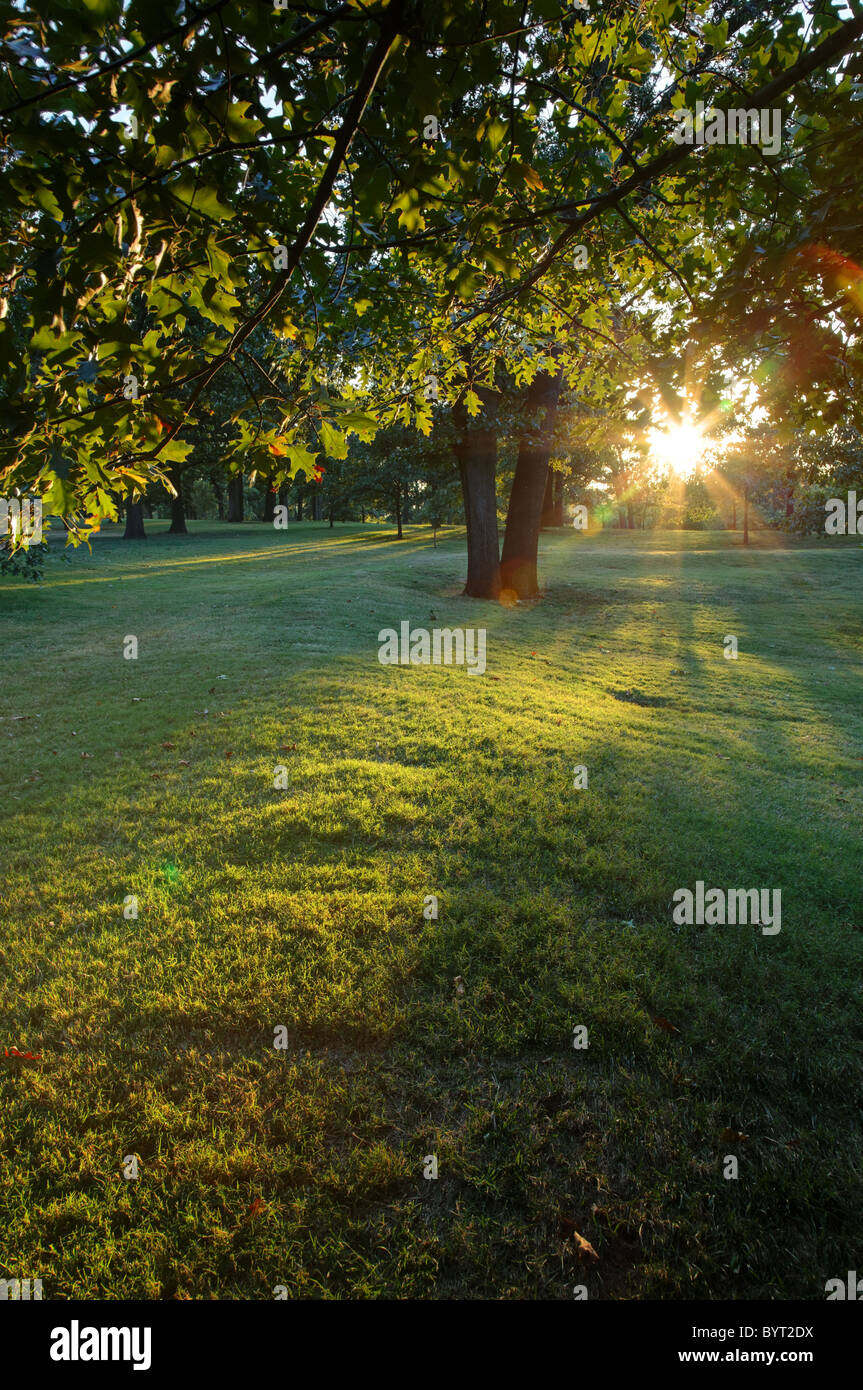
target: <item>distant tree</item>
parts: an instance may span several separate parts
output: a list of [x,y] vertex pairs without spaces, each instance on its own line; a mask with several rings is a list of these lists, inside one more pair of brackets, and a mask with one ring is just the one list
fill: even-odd
[[134,540],[147,539],[144,525],[144,512],[142,500],[133,500],[129,499],[126,504],[126,523],[123,540]]

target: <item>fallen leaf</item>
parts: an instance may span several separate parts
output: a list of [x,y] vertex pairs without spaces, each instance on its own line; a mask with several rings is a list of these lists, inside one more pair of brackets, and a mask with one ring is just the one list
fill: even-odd
[[599,1257],[593,1246],[583,1237],[577,1232],[573,1232],[573,1239],[578,1248],[578,1258],[582,1261],[591,1263],[595,1263],[599,1261]]
[[256,1197],[250,1205],[248,1209],[249,1216],[253,1217],[257,1215],[266,1208],[266,1203],[260,1197]]
[[176,746],[176,744],[168,741],[169,742],[162,742],[160,746],[164,749],[174,749]]
[[721,1131],[720,1138],[725,1142],[743,1142],[748,1140],[748,1135],[737,1131],[731,1128],[725,1128]]
[[225,757],[227,758],[231,758],[233,754],[233,750],[226,750],[225,753]]
[[188,766],[190,765],[188,760],[179,760],[178,766]]
[[563,1238],[572,1240],[576,1247],[579,1260],[591,1263],[599,1262],[599,1257],[593,1246],[578,1232],[572,1219],[564,1217],[561,1221],[561,1233]]
[[671,1034],[679,1034],[681,1030],[661,1015],[651,1015],[652,1020],[656,1026]]
[[464,995],[464,979],[459,975],[454,978],[453,982],[456,990],[456,994],[460,996]]

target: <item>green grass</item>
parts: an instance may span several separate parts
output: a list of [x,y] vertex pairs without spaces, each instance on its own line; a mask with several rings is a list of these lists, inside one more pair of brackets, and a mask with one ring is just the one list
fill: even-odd
[[[43,587],[0,583],[3,664],[2,1045],[43,1054],[37,1061],[1,1056],[0,1275],[43,1278],[45,1298],[271,1298],[278,1284],[297,1297],[566,1298],[583,1282],[592,1298],[824,1298],[824,1282],[859,1266],[861,1243],[861,596],[863,549],[852,541],[795,542],[761,532],[748,552],[729,534],[549,533],[542,541],[545,600],[511,609],[462,598],[463,534],[410,530],[401,544],[383,529],[198,525],[183,539],[150,522],[147,544],[104,537],[66,564],[51,558]],[[406,619],[419,626],[486,626],[489,671],[379,666],[377,631]],[[781,887],[783,930],[672,925],[671,894],[699,878],[712,886]],[[599,1264],[580,1265],[564,1217],[597,1249]],[[739,1180],[722,1178],[724,1154],[739,1155]],[[440,919],[424,921],[423,898],[439,895]],[[124,1181],[121,1161],[136,1153],[141,1177]],[[439,1180],[423,1180],[423,1157],[438,1155]],[[589,767],[589,788],[573,790],[573,765]],[[125,895],[140,897],[139,919],[123,919]],[[723,658],[725,634],[738,635],[739,660]],[[588,1050],[570,1045],[578,1023],[589,1026]],[[138,636],[138,660],[122,659],[125,635]],[[288,790],[273,789],[275,765],[288,767]],[[272,1047],[279,1024],[288,1027],[288,1052]]]

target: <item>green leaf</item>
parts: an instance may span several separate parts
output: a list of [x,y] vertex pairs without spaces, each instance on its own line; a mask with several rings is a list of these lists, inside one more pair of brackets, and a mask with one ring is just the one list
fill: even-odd
[[320,427],[321,438],[324,450],[328,457],[337,460],[346,458],[348,450],[346,437],[327,422],[322,420]]
[[207,217],[218,220],[233,216],[233,209],[219,201],[217,190],[213,186],[199,185],[195,178],[185,175],[180,180],[170,185],[170,192],[180,202]]
[[339,416],[339,423],[346,434],[355,433],[361,441],[368,441],[374,438],[379,429],[379,422],[369,415],[361,412],[345,412]]
[[495,117],[482,128],[481,135],[483,142],[489,146],[492,154],[496,154],[506,135],[507,127],[499,118]]
[[298,445],[287,445],[285,451],[290,460],[292,471],[304,470],[309,478],[316,467],[316,454]]
[[175,438],[167,443],[160,452],[160,459],[172,462],[183,462],[192,450],[194,446],[192,443],[181,441]]

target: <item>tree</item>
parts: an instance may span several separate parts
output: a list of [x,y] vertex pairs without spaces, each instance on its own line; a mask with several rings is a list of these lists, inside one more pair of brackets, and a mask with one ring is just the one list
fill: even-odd
[[183,469],[175,463],[169,474],[169,481],[174,491],[171,500],[171,523],[169,529],[169,534],[187,534],[186,520],[183,493]]
[[750,515],[752,507],[774,487],[781,486],[787,467],[786,443],[768,424],[748,430],[744,437],[727,449],[719,466],[720,473],[743,503],[743,544],[748,546],[750,542]]
[[230,478],[228,486],[228,505],[227,522],[232,523],[242,523],[244,519],[244,482],[242,474],[236,474]]
[[525,402],[525,414],[516,468],[509,503],[501,564],[501,582],[504,590],[521,598],[532,597],[538,593],[537,564],[538,541],[554,431],[554,423],[561,386],[561,372],[542,370],[537,373],[528,389]]
[[467,536],[468,562],[464,592],[466,596],[496,599],[501,590],[499,539],[498,535],[496,478],[498,435],[497,431],[498,393],[479,386],[475,393],[482,407],[478,424],[471,421],[466,404],[459,401],[454,410],[454,421],[457,432],[455,449],[462,489]]
[[123,540],[134,540],[147,539],[144,526],[143,509],[143,504],[141,500],[134,501],[130,499],[126,505],[126,522]]
[[[714,276],[725,250],[711,229],[732,220],[744,235],[772,206],[777,172],[794,177],[792,152],[774,162],[754,151],[679,145],[672,107],[690,101],[767,106],[793,91],[805,107],[821,73],[832,75],[863,32],[863,17],[840,22],[838,5],[821,6],[808,35],[798,6],[762,15],[749,4],[728,3],[718,24],[705,0],[683,8],[669,0],[648,7],[626,0],[595,17],[554,0],[526,0],[516,20],[506,0],[470,10],[450,0],[430,9],[403,0],[322,10],[298,0],[287,14],[243,0],[216,0],[217,23],[156,9],[147,0],[110,1],[45,18],[10,9],[0,99],[9,131],[3,155],[2,266],[6,298],[30,335],[30,362],[22,364],[11,333],[0,331],[3,422],[0,463],[10,486],[37,486],[50,511],[89,513],[82,535],[110,510],[110,491],[165,481],[168,466],[184,461],[213,386],[230,373],[244,381],[232,468],[285,481],[379,427],[428,421],[423,382],[433,372],[454,408],[514,377],[549,334],[570,339],[560,364],[568,381],[592,342],[580,389],[598,394],[627,369],[619,338],[663,314],[662,335],[679,342],[696,286]],[[496,504],[490,413],[482,428],[462,430],[459,457],[468,521],[469,572],[494,593],[491,507]],[[699,220],[684,197],[686,179],[710,193]],[[585,250],[588,277],[566,273],[573,248]],[[199,336],[186,331],[196,313],[207,327]],[[443,129],[426,133],[430,111]]]

